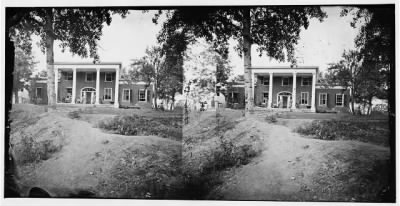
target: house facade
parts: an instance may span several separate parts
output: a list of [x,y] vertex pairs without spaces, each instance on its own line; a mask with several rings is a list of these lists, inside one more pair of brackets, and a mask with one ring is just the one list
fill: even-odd
[[[57,62],[54,63],[55,75],[55,89],[57,104],[81,104],[104,105],[111,105],[118,109],[121,106],[130,106],[139,103],[151,103],[151,97],[153,94],[152,86],[144,82],[132,82],[120,78],[121,63],[110,62],[94,64],[88,63],[65,63]],[[35,82],[31,97],[34,101],[34,103],[43,104],[47,104],[47,87],[46,80],[44,79]]]
[[[274,109],[274,108],[287,109],[293,111],[299,111],[320,112],[332,110],[346,110],[348,107],[349,92],[346,88],[339,86],[331,87],[318,83],[318,67],[313,67],[253,67],[250,69],[251,75],[251,86],[250,94],[255,106],[260,107]],[[245,96],[244,81],[238,81],[236,82],[231,82],[227,91],[229,105],[233,108],[243,108],[245,103]]]

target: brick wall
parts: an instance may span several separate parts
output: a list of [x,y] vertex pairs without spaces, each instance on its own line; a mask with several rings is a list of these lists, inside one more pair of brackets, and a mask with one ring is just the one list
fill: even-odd
[[[349,102],[350,98],[349,94],[349,90],[337,89],[322,88],[320,89],[316,89],[316,104],[317,112],[320,112],[326,110],[340,110],[345,108],[349,106]],[[339,106],[336,106],[336,94],[344,94],[344,103],[343,107]],[[322,93],[326,93],[327,95],[327,104],[325,105],[320,105],[320,94]]]
[[[144,89],[146,88],[145,85],[134,85],[124,84],[120,84],[119,87],[119,101],[120,105],[126,106],[130,105],[134,105],[139,102],[139,90]],[[125,89],[129,89],[131,94],[130,101],[123,101],[123,90]],[[147,98],[146,102],[148,103],[152,103],[153,92],[150,90],[152,90],[151,86],[147,88]]]

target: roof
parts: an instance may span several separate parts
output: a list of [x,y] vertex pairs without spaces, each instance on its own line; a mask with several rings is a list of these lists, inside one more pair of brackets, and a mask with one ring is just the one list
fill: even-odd
[[54,62],[53,66],[54,65],[120,65],[121,67],[122,63],[123,62],[102,62],[98,63],[88,62]]
[[288,66],[266,66],[268,67],[262,66],[257,66],[255,67],[249,67],[252,69],[318,69],[318,66],[292,66],[294,67]]

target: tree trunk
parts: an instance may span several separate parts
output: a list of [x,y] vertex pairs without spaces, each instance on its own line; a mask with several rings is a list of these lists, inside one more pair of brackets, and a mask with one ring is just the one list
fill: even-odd
[[372,109],[372,96],[369,100],[368,105],[369,103],[368,114],[369,115],[371,115]]
[[45,44],[46,48],[46,52],[47,74],[47,87],[48,101],[48,105],[55,107],[56,105],[55,83],[55,81],[59,80],[55,80],[54,65],[54,54],[53,47],[54,43],[53,26],[53,13],[52,9],[48,9],[50,10],[47,10],[46,19],[46,23],[45,27],[46,35]]
[[173,90],[173,94],[171,95],[171,99],[172,103],[170,107],[170,111],[172,111],[174,109],[175,97],[175,92],[176,92],[174,88]]
[[244,8],[243,11],[243,44],[244,64],[244,68],[245,90],[245,100],[246,111],[252,111],[253,109],[253,99],[251,94],[253,85],[252,86],[251,77],[251,43],[252,45],[251,38],[251,25],[250,12],[250,8]]
[[18,96],[18,92],[19,88],[18,90],[19,81],[18,74],[15,70],[16,70],[16,68],[14,65],[13,80],[13,90],[12,88],[14,95],[14,102],[12,103],[17,104],[19,103]]
[[157,101],[157,88],[158,84],[157,86],[157,81],[154,81],[154,98],[153,96],[154,100],[154,104],[155,110],[158,110]]

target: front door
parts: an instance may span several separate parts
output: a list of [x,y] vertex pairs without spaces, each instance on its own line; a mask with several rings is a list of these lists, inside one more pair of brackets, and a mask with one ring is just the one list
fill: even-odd
[[283,108],[287,108],[288,104],[288,96],[282,96],[282,100]]
[[86,92],[86,102],[87,104],[91,104],[91,102],[92,92]]

